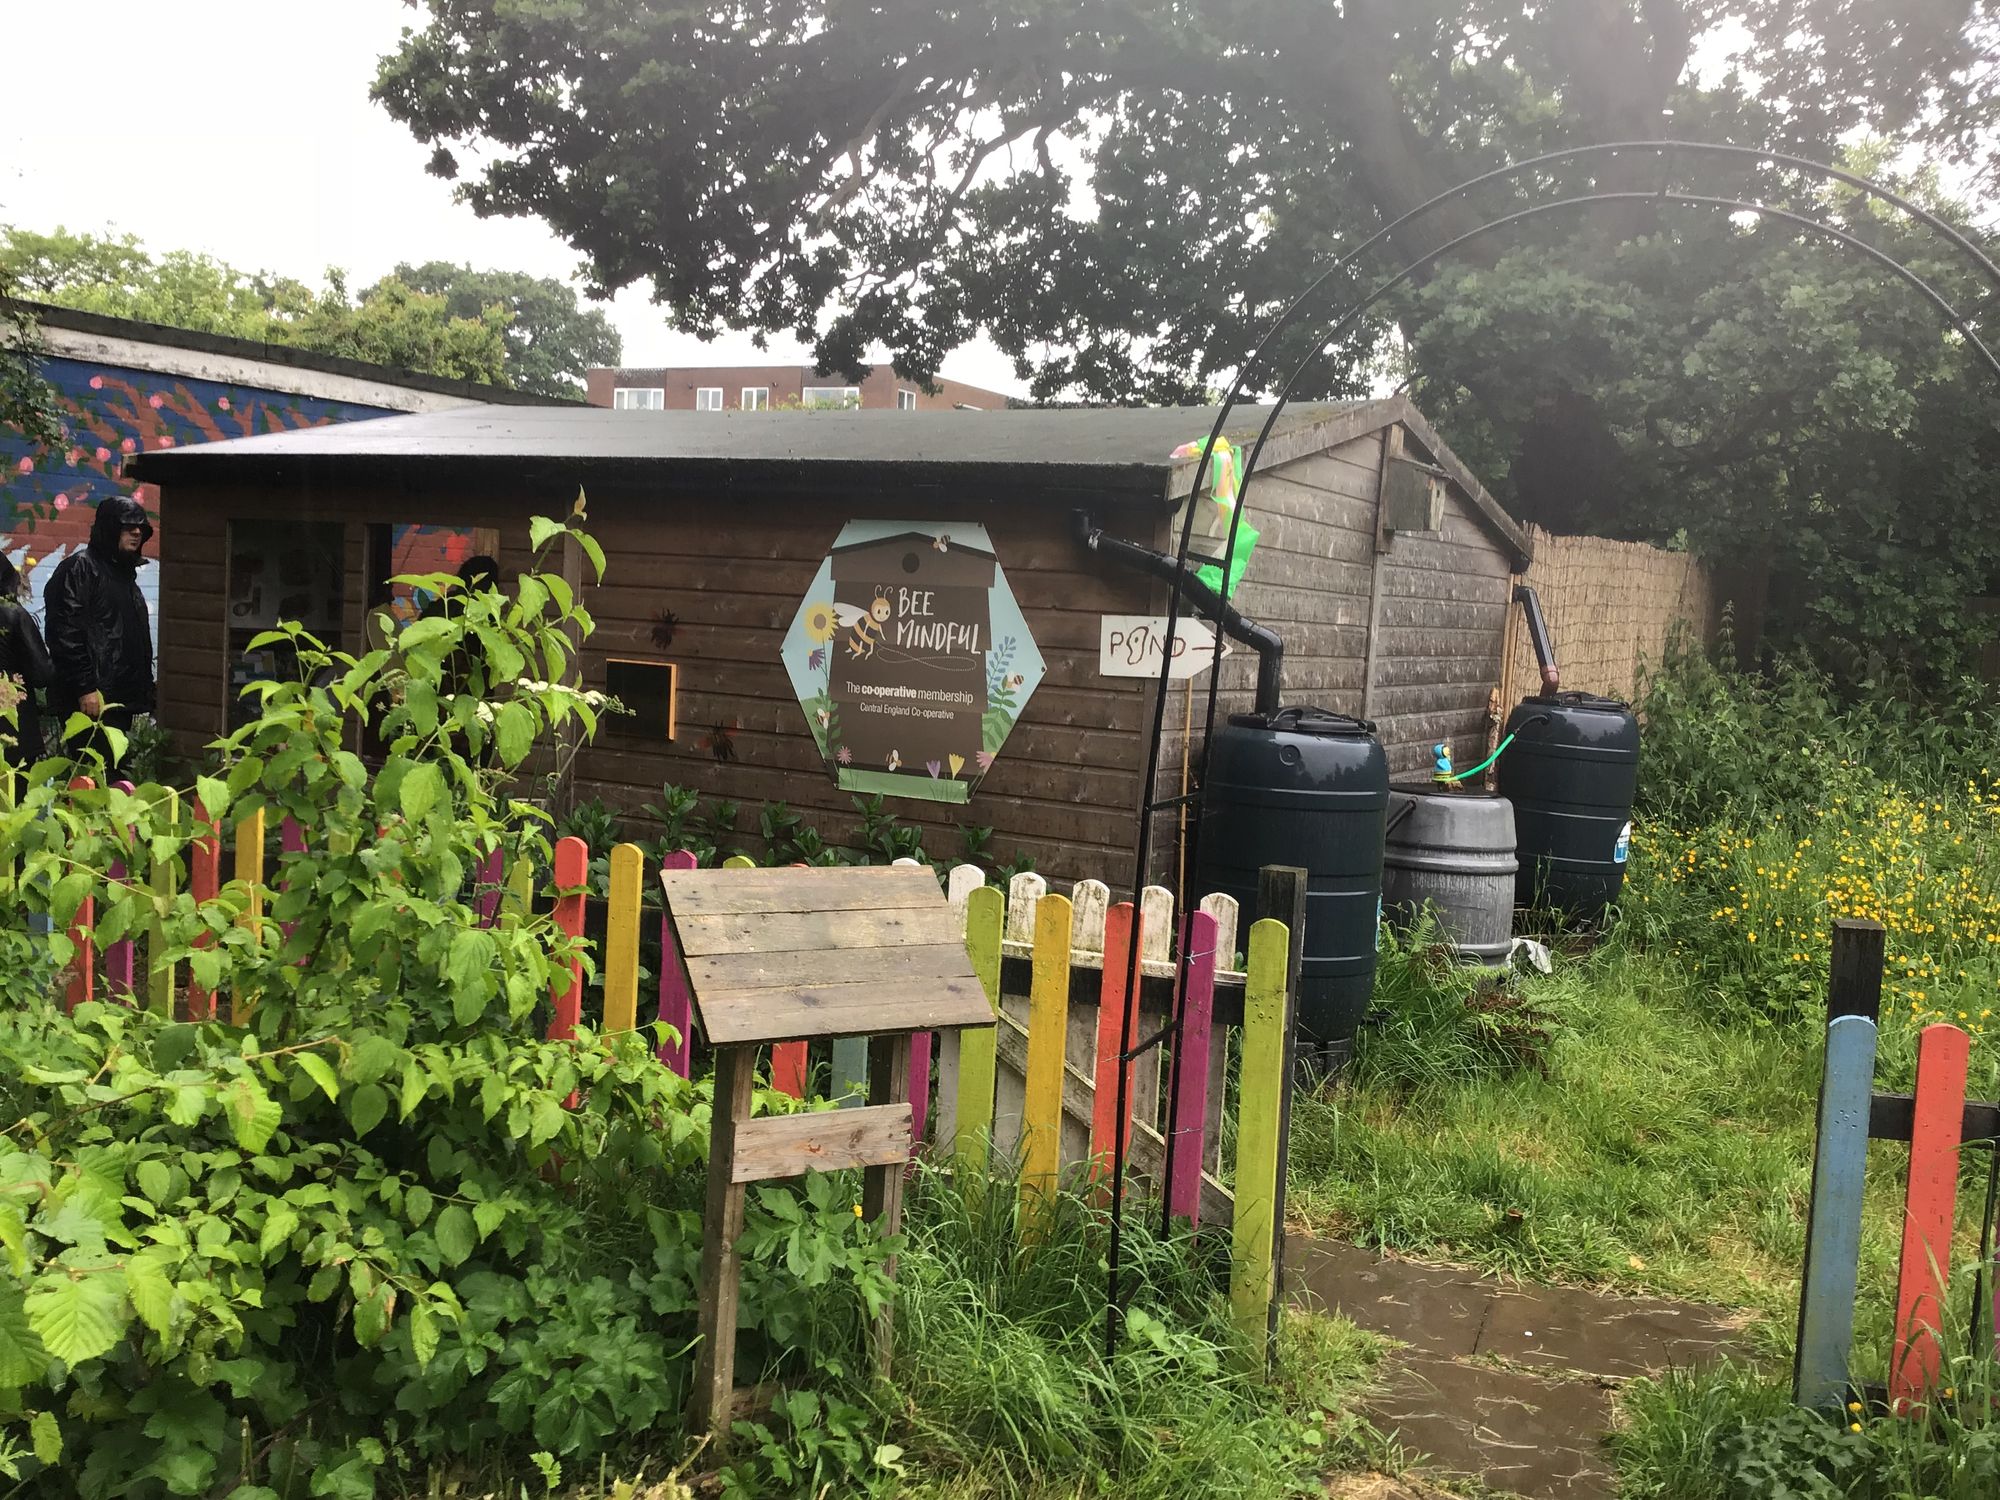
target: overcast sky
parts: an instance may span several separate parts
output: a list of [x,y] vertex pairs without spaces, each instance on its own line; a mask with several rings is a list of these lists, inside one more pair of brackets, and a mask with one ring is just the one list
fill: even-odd
[[[367,285],[402,261],[441,259],[570,278],[578,259],[539,219],[480,219],[424,168],[429,152],[367,97],[378,60],[419,13],[394,0],[246,5],[212,0],[1,0],[13,62],[0,95],[0,220],[29,228],[133,232],[152,250],[201,250],[246,270],[272,270],[315,281],[329,264],[349,271],[351,286]],[[805,351],[781,340],[759,355],[745,336],[708,344],[670,332],[640,286],[609,304],[629,364],[796,362]],[[974,346],[947,359],[945,374],[1004,391],[1021,390],[1006,359],[989,346]]]

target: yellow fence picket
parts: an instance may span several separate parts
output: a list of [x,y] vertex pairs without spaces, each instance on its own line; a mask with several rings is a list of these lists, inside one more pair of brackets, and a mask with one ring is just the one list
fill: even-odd
[[610,852],[605,945],[603,956],[604,991],[602,1029],[605,1034],[636,1029],[640,923],[645,857],[637,844],[620,843]]
[[1070,946],[1073,916],[1071,901],[1059,895],[1040,895],[1035,920],[1021,1148],[1021,1220],[1024,1237],[1035,1237],[1044,1221],[1043,1205],[1053,1198],[1060,1183],[1063,1112],[1064,1054],[1070,981]]
[[[996,1080],[996,1029],[990,1028],[960,1032],[954,1149],[962,1171],[975,1180],[983,1179],[988,1169]],[[973,967],[997,1016],[999,1009],[1004,899],[998,887],[983,886],[970,891],[966,898],[966,940]]]
[[1278,1163],[1280,1159],[1281,1101],[1284,1095],[1286,1014],[1290,935],[1284,923],[1266,918],[1253,924],[1249,936],[1241,1052],[1230,1297],[1233,1320],[1247,1342],[1260,1352],[1265,1348],[1270,1304],[1275,1293],[1274,1276]]

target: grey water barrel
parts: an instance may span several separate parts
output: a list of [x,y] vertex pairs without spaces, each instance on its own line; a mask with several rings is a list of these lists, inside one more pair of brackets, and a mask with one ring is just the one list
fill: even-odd
[[1433,908],[1442,933],[1465,960],[1496,964],[1504,962],[1510,949],[1517,869],[1514,816],[1509,801],[1499,796],[1424,788],[1391,789],[1383,881],[1384,910],[1400,927],[1412,924],[1427,903]]
[[1302,866],[1309,874],[1298,1019],[1301,1036],[1336,1053],[1345,1051],[1370,1000],[1376,963],[1385,813],[1389,789],[1386,757],[1371,723],[1318,708],[1288,707],[1271,714],[1234,715],[1216,732],[1205,757],[1204,808],[1197,851],[1196,884],[1198,892],[1225,891],[1241,903],[1246,924],[1255,914],[1258,871],[1267,865]]
[[1640,731],[1636,716],[1624,701],[1568,691],[1551,699],[1527,698],[1511,713],[1506,730],[1516,737],[1497,762],[1497,789],[1514,803],[1520,862],[1516,899],[1521,906],[1553,911],[1588,926],[1600,923],[1622,888],[1639,767]]

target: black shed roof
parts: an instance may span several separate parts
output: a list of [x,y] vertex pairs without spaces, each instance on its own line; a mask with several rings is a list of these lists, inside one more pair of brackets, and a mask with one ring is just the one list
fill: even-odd
[[[572,485],[657,495],[694,490],[715,497],[781,489],[847,493],[883,484],[965,497],[1165,504],[1175,447],[1206,438],[1218,410],[1213,407],[904,412],[884,410],[713,412],[476,406],[438,412],[381,418],[142,453],[127,461],[127,473],[152,483],[202,482],[284,489],[357,482],[414,491],[436,484]],[[1406,398],[1366,402],[1298,404],[1285,408],[1260,468],[1400,422],[1408,423],[1516,554],[1526,558],[1526,538],[1473,477],[1449,456]],[[1270,407],[1238,407],[1224,430],[1232,442],[1253,440]]]

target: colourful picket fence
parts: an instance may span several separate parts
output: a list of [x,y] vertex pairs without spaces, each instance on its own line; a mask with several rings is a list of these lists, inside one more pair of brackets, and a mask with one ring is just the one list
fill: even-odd
[[[1235,968],[1240,914],[1233,898],[1215,894],[1175,923],[1171,892],[1149,887],[1137,902],[1113,903],[1103,882],[1080,881],[1068,896],[1052,893],[1040,875],[1018,875],[1003,892],[969,864],[947,872],[947,892],[997,1020],[992,1029],[913,1039],[909,1064],[914,1136],[920,1147],[953,1155],[960,1171],[985,1169],[995,1154],[1016,1164],[1030,1231],[1037,1202],[1060,1186],[1102,1180],[1119,1145],[1175,1218],[1229,1227],[1237,1270],[1231,1300],[1248,1333],[1261,1333],[1275,1291],[1282,1216],[1283,1109],[1286,1099],[1291,945],[1287,924],[1266,918],[1248,928],[1242,969]],[[647,892],[659,869],[694,868],[694,855],[669,854],[651,871],[644,850],[628,842],[611,848],[598,962],[600,1014],[586,1019],[582,964],[571,963],[552,983],[550,1038],[570,1037],[589,1020],[606,1033],[663,1022],[660,1061],[685,1077],[692,1068],[690,997],[665,912],[657,912],[659,952],[649,1016],[641,1018],[642,931],[648,920]],[[97,994],[172,1011],[178,991],[191,1019],[214,1015],[215,997],[150,957],[164,945],[152,938],[142,980],[129,942],[97,954],[88,902],[71,929],[79,950],[65,993],[71,1007]],[[815,1058],[804,1042],[771,1047],[767,1073],[771,1087],[803,1100],[823,1075],[825,1098],[856,1105],[866,1097],[867,1039],[851,1039]],[[573,836],[556,841],[545,906],[561,931],[582,938],[588,925],[590,849]],[[482,864],[472,905],[481,923],[534,900],[534,873],[525,863],[503,872],[496,855]],[[197,803],[185,828],[189,890],[211,900],[221,889],[222,841]],[[244,921],[260,919],[265,896],[265,827],[260,813],[233,828],[233,875],[250,891]],[[1234,1097],[1240,1100],[1232,1191],[1220,1181],[1228,1060],[1240,1057]],[[1122,1038],[1154,1030],[1171,1010],[1181,1018],[1173,1048],[1121,1059]],[[165,860],[140,876],[162,895],[174,890],[175,861]],[[1140,973],[1129,983],[1124,960],[1139,928]],[[255,996],[230,995],[231,1021],[246,1020]],[[302,850],[305,833],[287,819],[282,846]],[[1128,1110],[1117,1116],[1121,1067]],[[724,867],[754,867],[739,855]]]
[[[1903,1205],[1903,1233],[1895,1297],[1894,1337],[1883,1398],[1898,1415],[1926,1402],[1940,1381],[1961,1147],[1976,1140],[2000,1148],[2000,1106],[1965,1099],[1970,1038],[1958,1027],[1934,1023],[1920,1033],[1914,1094],[1900,1095],[1873,1089],[1885,930],[1874,922],[1843,920],[1835,924],[1826,1051],[1820,1096],[1794,1377],[1795,1402],[1828,1411],[1864,1394],[1851,1373],[1867,1147],[1870,1140],[1907,1141],[1910,1149]],[[1991,1308],[1974,1308],[1968,1327],[1984,1325],[1989,1342],[2000,1327],[2000,1283],[1989,1264],[1981,1279],[1995,1299]]]

